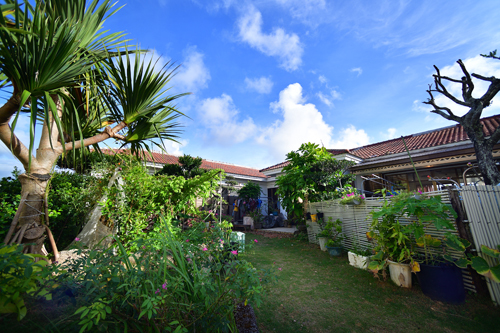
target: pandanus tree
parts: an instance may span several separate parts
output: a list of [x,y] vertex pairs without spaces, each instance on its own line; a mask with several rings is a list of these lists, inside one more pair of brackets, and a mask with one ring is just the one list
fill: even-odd
[[[48,226],[46,192],[51,170],[61,156],[76,156],[93,145],[98,150],[98,143],[108,139],[114,139],[130,147],[132,153],[139,154],[150,150],[151,143],[162,149],[163,140],[175,140],[180,131],[176,119],[182,115],[172,103],[184,94],[168,95],[168,84],[176,69],[168,64],[159,70],[153,60],[145,61],[143,53],[128,46],[123,33],[112,33],[103,30],[104,21],[117,11],[108,0],[88,2],[84,0],[38,0],[33,4],[27,1],[21,4],[11,0],[6,0],[0,7],[0,86],[4,93],[10,94],[6,102],[0,109],[0,139],[23,165],[26,172],[18,176],[22,184],[21,203],[4,242],[30,244],[24,250],[35,253],[41,253],[44,240],[48,236],[57,258],[57,250]],[[26,114],[29,118],[29,142],[21,142],[14,132],[19,118]]]

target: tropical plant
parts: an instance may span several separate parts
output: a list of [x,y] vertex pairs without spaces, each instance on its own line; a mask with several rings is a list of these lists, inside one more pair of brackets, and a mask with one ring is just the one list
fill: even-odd
[[[167,95],[168,84],[175,70],[168,64],[160,70],[156,69],[154,61],[145,62],[141,52],[129,49],[123,33],[109,33],[102,30],[105,20],[116,12],[109,0],[94,0],[89,3],[85,0],[64,1],[54,0],[37,0],[33,5],[29,0],[20,4],[16,1],[8,0],[0,8],[3,14],[0,18],[0,85],[12,95],[0,109],[0,139],[23,165],[26,173],[19,176],[22,186],[21,201],[28,199],[32,204],[21,206],[20,217],[7,234],[4,242],[9,242],[16,227],[22,231],[19,240],[23,239],[22,235],[28,227],[46,224],[39,212],[44,212],[44,200],[51,169],[61,155],[71,153],[76,156],[75,150],[80,149],[81,156],[91,144],[98,150],[97,144],[107,139],[115,139],[130,147],[133,154],[142,154],[149,149],[148,142],[162,148],[162,140],[175,140],[178,133],[176,119],[182,114],[170,104],[183,95]],[[28,113],[30,121],[30,141],[24,143],[14,134],[21,113]],[[35,129],[41,125],[41,134],[35,157],[31,152],[35,150]],[[36,252],[41,251],[39,246],[32,249]],[[160,139],[160,144],[150,139]]]
[[372,219],[370,230],[367,234],[369,239],[376,242],[374,249],[375,253],[368,267],[375,275],[381,270],[384,279],[386,279],[386,274],[385,269],[388,264],[388,260],[396,262],[411,262],[414,253],[410,236],[410,231],[399,221],[403,217],[400,209],[394,207],[393,203],[387,199],[385,189],[383,189],[382,194],[384,198],[384,202],[382,208],[377,211],[373,210],[370,212]]
[[[376,249],[377,254],[368,268],[376,272],[384,267],[386,259],[401,262],[411,262],[413,271],[419,271],[419,262],[427,264],[444,260],[443,255],[449,242],[444,240],[455,239],[465,251],[463,243],[454,235],[449,232],[455,229],[450,221],[450,217],[456,217],[456,213],[450,205],[444,204],[439,196],[418,198],[414,195],[405,195],[401,199],[393,201],[387,200],[386,191],[382,190],[385,200],[381,210],[371,212],[372,218],[372,223],[369,236],[375,239],[377,243]],[[432,225],[438,230],[444,230],[444,236],[440,240],[424,232]],[[423,255],[420,255],[414,245],[423,248]],[[406,224],[401,223],[406,220]]]
[[304,212],[302,203],[306,200],[313,202],[330,199],[334,198],[336,188],[350,183],[354,180],[354,176],[346,171],[355,163],[351,161],[336,160],[326,148],[319,148],[319,145],[311,143],[304,143],[297,151],[293,151],[287,154],[287,160],[288,164],[282,170],[283,174],[277,177],[276,184],[278,188],[277,192],[283,205],[289,214],[294,214],[297,216],[303,216]]

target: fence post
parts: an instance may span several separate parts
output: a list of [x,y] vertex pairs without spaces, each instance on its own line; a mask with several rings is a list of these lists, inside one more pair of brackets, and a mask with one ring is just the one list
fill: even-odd
[[[465,212],[461,203],[460,200],[458,191],[448,188],[448,192],[450,199],[451,204],[453,208],[457,214],[455,221],[458,233],[461,238],[465,239],[471,243],[471,247],[467,248],[465,252],[466,254],[470,253],[472,247],[476,248],[473,238],[469,229],[464,223]],[[472,280],[474,284],[477,294],[488,297],[489,296],[489,292],[485,281],[479,273],[469,267],[466,269],[470,272]]]

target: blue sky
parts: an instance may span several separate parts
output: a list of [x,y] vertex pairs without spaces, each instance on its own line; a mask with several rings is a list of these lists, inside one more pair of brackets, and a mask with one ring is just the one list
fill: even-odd
[[[172,61],[182,65],[172,83],[172,93],[189,92],[193,94],[178,101],[178,109],[190,117],[183,120],[182,145],[167,144],[168,153],[183,154],[262,169],[285,160],[286,153],[299,147],[301,143],[311,141],[329,148],[351,148],[454,124],[429,112],[430,107],[421,103],[428,98],[426,90],[432,81],[433,65],[438,66],[446,75],[458,78],[462,75],[455,61],[462,59],[470,71],[487,76],[500,76],[500,62],[478,56],[500,47],[500,4],[496,1],[382,1],[272,0],[261,1],[205,0],[120,0],[117,5],[126,5],[107,21],[105,27],[113,31],[125,31],[141,48],[150,50],[150,55],[162,64]],[[1,146],[0,176],[7,175],[18,162]],[[500,101],[494,101],[493,105],[485,110],[484,116],[500,113]],[[465,112],[444,98],[437,98],[438,105],[449,106],[459,114]],[[475,96],[479,96],[487,86],[477,81]],[[23,139],[28,129],[19,128],[18,135]],[[460,94],[460,87],[449,86],[452,91]]]

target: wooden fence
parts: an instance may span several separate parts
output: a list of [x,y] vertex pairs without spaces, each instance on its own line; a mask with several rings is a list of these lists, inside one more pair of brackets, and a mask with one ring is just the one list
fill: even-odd
[[[499,264],[499,260],[496,260],[488,256],[483,256],[480,251],[480,246],[485,245],[491,248],[496,248],[500,243],[500,186],[473,186],[464,186],[460,191],[467,216],[467,220],[471,231],[478,255],[482,256],[487,261],[490,266],[494,266]],[[496,304],[500,304],[500,283],[496,283],[489,279],[485,279],[492,299]]]
[[[344,248],[350,250],[356,247],[360,249],[373,247],[366,237],[366,233],[369,231],[372,219],[370,213],[373,210],[379,210],[383,204],[383,199],[379,198],[367,198],[359,205],[343,205],[338,203],[339,200],[309,203],[308,212],[314,214],[317,212],[323,212],[325,222],[331,216],[334,220],[339,219],[343,222],[342,224],[343,232],[346,238],[343,242]],[[308,234],[309,242],[318,244],[316,236],[320,231],[319,223],[308,222]],[[432,196],[440,196],[443,203],[451,204],[450,192],[447,189],[442,191],[428,192],[427,195]],[[463,270],[464,283],[466,288],[475,292],[474,284],[469,270]],[[444,230],[438,230],[432,225],[426,229],[426,233],[439,238],[443,236],[447,232]],[[454,251],[448,251],[451,257],[458,259],[462,256],[462,253]],[[408,218],[399,220],[403,224],[410,223],[414,218]],[[450,219],[455,226],[455,219],[450,215]],[[458,235],[458,231],[456,228],[451,232]]]

